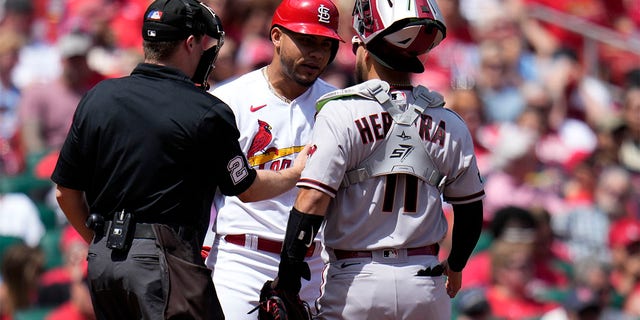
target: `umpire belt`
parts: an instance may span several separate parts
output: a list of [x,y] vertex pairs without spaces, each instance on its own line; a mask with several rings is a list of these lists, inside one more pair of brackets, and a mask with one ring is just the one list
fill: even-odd
[[[248,234],[238,234],[236,235],[226,235],[223,237],[226,242],[245,247],[251,249],[255,249],[272,253],[280,255],[283,243],[281,242],[263,238],[260,238],[254,235]],[[305,255],[306,259],[312,256],[315,250],[316,245],[314,241],[308,249]]]
[[[153,229],[154,224],[148,223],[136,223],[133,238],[136,239],[157,239]],[[178,226],[166,225],[173,229],[180,238],[185,239],[189,239],[193,234],[192,229],[187,227],[182,226]],[[107,221],[104,225],[103,235],[108,235],[109,229],[112,221]]]
[[405,249],[383,249],[372,251],[351,251],[335,249],[334,248],[333,252],[337,260],[356,258],[373,258],[375,251],[376,255],[378,252],[382,258],[387,258],[391,259],[396,258],[402,255],[402,251],[406,251],[406,256],[411,256],[428,255],[437,256],[439,251],[439,245],[437,243],[421,247]]

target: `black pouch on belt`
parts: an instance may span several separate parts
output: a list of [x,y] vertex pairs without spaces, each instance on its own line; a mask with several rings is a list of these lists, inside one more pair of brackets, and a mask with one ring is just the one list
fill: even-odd
[[123,210],[115,213],[108,230],[107,241],[107,247],[111,249],[120,250],[127,250],[130,246],[135,229],[135,222],[133,222],[133,214],[132,214]]
[[194,238],[182,239],[170,226],[159,224],[154,224],[153,229],[156,235],[156,243],[162,252],[161,267],[164,273],[163,282],[167,297],[164,318],[169,319],[220,320],[225,319],[211,276],[211,270],[205,266],[200,253],[200,242]]

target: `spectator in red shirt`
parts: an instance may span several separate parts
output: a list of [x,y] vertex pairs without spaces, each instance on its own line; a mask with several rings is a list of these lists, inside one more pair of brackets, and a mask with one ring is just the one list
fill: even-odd
[[492,283],[487,290],[487,297],[494,316],[508,320],[518,320],[538,318],[547,312],[557,307],[558,303],[546,302],[537,297],[534,286],[534,269],[533,265],[534,255],[534,243],[519,243],[497,242],[490,248]]
[[[529,245],[533,248],[532,257],[532,279],[531,283],[535,285],[537,292],[546,299],[554,299],[553,293],[567,286],[569,282],[568,272],[569,270],[567,261],[562,255],[563,250],[554,238],[549,222],[550,217],[545,211],[539,210],[534,211],[518,207],[509,206],[498,210],[489,228],[493,238],[492,246],[505,246],[504,243],[524,246]],[[491,247],[489,250],[480,252],[471,257],[468,262],[463,274],[464,278],[463,288],[478,286],[487,286],[491,284],[493,271]]]

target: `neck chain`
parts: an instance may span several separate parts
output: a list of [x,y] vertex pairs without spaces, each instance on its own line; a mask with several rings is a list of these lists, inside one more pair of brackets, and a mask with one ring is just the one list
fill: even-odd
[[265,66],[262,70],[263,75],[266,81],[268,87],[271,92],[277,97],[286,103],[289,104],[291,103],[291,100],[278,93],[275,89],[270,82],[270,81],[267,70],[269,66]]

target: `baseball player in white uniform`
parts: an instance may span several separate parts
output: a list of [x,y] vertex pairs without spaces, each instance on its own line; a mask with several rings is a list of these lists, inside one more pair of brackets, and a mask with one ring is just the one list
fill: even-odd
[[[324,271],[321,297],[318,301],[319,319],[451,319],[451,301],[461,286],[461,272],[477,241],[482,227],[482,201],[484,190],[474,155],[471,136],[462,119],[451,110],[443,108],[444,102],[441,95],[422,86],[413,87],[410,83],[410,72],[424,72],[419,56],[427,52],[444,38],[446,29],[434,0],[414,0],[394,1],[356,0],[353,19],[355,32],[356,75],[359,85],[325,95],[319,101],[310,157],[298,183],[300,190],[289,218],[276,287],[282,290],[295,287],[304,271],[304,252],[323,222],[324,259],[328,264]],[[452,204],[454,211],[453,243],[449,256],[443,262],[438,259],[438,243],[446,236],[448,225],[442,209],[442,199]]]
[[[310,140],[314,121],[316,99],[326,93],[335,90],[333,86],[318,78],[335,56],[341,38],[338,34],[338,8],[329,0],[285,0],[277,8],[273,18],[270,35],[274,46],[274,59],[268,66],[244,75],[213,90],[212,94],[228,104],[235,114],[237,126],[240,131],[239,141],[251,166],[276,171],[289,167],[296,156]],[[218,214],[208,239],[213,239],[213,244],[204,242],[212,248],[205,262],[212,271],[212,275],[224,313],[230,319],[256,319],[258,313],[246,314],[259,304],[259,291],[265,281],[275,277],[289,212],[296,195],[296,189],[270,200],[244,204],[235,197],[227,197],[217,193],[213,203]],[[323,263],[320,257],[321,245],[317,240],[305,254],[311,267],[312,277],[302,288],[301,298],[312,303],[319,295]]]

